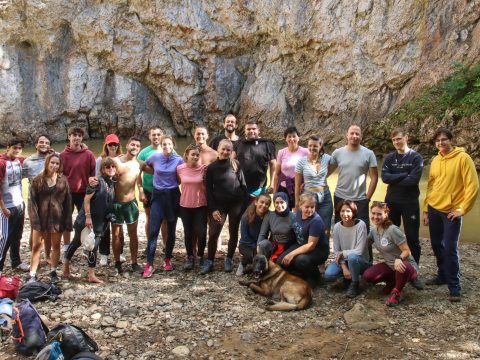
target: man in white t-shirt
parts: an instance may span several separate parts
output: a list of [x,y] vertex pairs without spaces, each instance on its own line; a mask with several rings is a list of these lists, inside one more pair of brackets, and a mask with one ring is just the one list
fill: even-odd
[[[343,200],[352,200],[356,203],[358,211],[357,218],[364,221],[369,229],[369,202],[376,188],[378,180],[377,160],[373,151],[361,145],[362,135],[361,128],[357,125],[351,125],[348,129],[346,136],[347,140],[347,145],[335,150],[332,154],[329,167],[329,174],[339,168],[338,182],[334,194],[334,207],[337,208],[337,204]],[[335,224],[340,220],[339,213],[335,210]],[[370,183],[367,192],[366,188],[367,174],[370,176]]]

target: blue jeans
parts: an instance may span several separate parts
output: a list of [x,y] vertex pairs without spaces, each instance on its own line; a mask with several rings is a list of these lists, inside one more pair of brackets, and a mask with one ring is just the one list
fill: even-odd
[[437,260],[438,276],[440,280],[445,281],[448,285],[450,292],[457,293],[461,291],[459,267],[458,240],[460,236],[462,221],[462,217],[455,218],[454,220],[447,219],[447,213],[441,212],[429,206],[428,211],[429,227],[432,249]]
[[[371,263],[367,262],[363,257],[358,255],[352,254],[345,260],[348,268],[349,268],[352,277],[352,281],[358,282],[360,276],[367,268],[371,266]],[[327,282],[336,280],[338,278],[343,278],[343,271],[340,265],[335,262],[331,262],[326,269],[324,277]]]
[[178,218],[180,196],[180,192],[178,188],[162,190],[159,191],[155,189],[153,193],[150,217],[150,225],[148,237],[147,252],[147,262],[153,264],[157,243],[158,236],[163,219],[167,219],[167,239],[165,253],[165,258],[171,258],[175,242],[175,237],[176,225]]
[[333,211],[333,204],[331,194],[328,188],[324,190],[323,197],[323,201],[317,204],[316,208],[316,212],[319,214],[323,221],[325,226],[325,230],[330,230],[331,228],[332,219]]

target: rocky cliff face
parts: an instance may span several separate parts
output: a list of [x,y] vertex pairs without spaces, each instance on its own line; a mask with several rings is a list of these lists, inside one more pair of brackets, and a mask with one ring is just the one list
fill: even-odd
[[363,0],[274,0],[268,1],[232,0],[116,0],[107,1],[95,0],[1,0],[0,8],[0,144],[13,133],[29,139],[39,132],[46,131],[59,141],[66,138],[65,128],[73,124],[86,128],[91,137],[99,137],[112,130],[124,135],[143,134],[150,125],[159,124],[172,134],[185,135],[195,123],[204,123],[217,130],[225,114],[233,111],[241,120],[256,119],[263,123],[264,134],[279,139],[284,127],[295,124],[303,133],[320,133],[330,142],[338,141],[349,123],[373,124],[384,117],[398,104],[450,72],[452,60],[468,63],[480,60],[480,1],[454,0],[421,1]]

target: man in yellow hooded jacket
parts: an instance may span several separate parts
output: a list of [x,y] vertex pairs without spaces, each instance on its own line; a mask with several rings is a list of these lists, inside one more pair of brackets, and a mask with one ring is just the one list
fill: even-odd
[[450,292],[449,301],[460,301],[461,293],[458,248],[458,244],[463,216],[471,209],[477,196],[479,185],[477,173],[472,159],[462,148],[452,146],[453,134],[447,129],[440,128],[434,133],[433,140],[436,147],[439,151],[438,155],[433,159],[430,170],[426,197],[424,203],[424,214],[423,219],[424,225],[429,225],[430,235],[432,248],[437,261],[438,270],[437,275],[426,282],[427,285],[440,285],[447,284]]

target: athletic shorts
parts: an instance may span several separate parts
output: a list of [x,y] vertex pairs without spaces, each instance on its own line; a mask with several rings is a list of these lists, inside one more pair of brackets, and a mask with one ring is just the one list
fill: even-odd
[[132,224],[138,221],[139,214],[139,210],[138,205],[136,200],[132,200],[132,201],[124,203],[120,202],[114,202],[113,207],[113,213],[115,217],[114,224],[120,225],[124,223],[128,224]]
[[152,203],[152,193],[149,191],[144,189],[144,194],[147,200],[146,204],[145,202],[144,204],[144,208],[150,208]]

